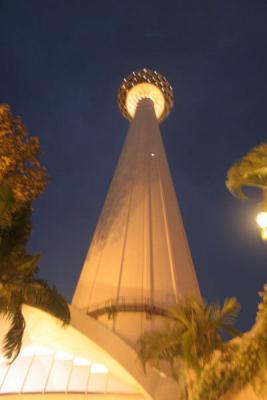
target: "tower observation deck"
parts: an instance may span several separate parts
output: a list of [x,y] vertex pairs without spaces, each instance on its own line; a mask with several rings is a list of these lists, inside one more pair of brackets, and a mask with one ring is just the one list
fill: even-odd
[[143,332],[159,327],[166,317],[167,309],[186,296],[194,294],[199,295],[199,288],[188,243],[159,128],[159,124],[168,116],[173,106],[173,90],[166,78],[155,71],[144,69],[133,73],[123,80],[118,93],[118,104],[122,113],[130,122],[130,127],[105,201],[104,206],[77,285],[72,304],[98,320],[112,330],[130,344],[134,345]]

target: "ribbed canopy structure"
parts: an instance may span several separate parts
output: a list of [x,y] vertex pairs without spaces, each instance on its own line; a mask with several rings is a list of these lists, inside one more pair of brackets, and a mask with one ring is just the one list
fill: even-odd
[[163,145],[153,102],[149,99],[141,99],[138,104],[135,115],[129,129],[123,149],[86,259],[81,274],[73,299],[73,305],[84,310],[107,325],[130,343],[134,344],[143,331],[155,328],[163,319],[164,311],[185,296],[199,293],[199,288],[182,220]]

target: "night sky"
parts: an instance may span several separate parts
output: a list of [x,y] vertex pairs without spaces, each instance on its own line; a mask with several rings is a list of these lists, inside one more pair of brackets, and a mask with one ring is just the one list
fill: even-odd
[[32,252],[41,252],[43,256],[39,274],[54,284],[70,301],[128,128],[128,123],[119,112],[116,100],[117,90],[123,78],[133,71],[144,67],[154,69],[165,75],[174,88],[175,106],[169,118],[161,125],[161,129],[193,256],[202,293],[209,301],[235,295],[243,305],[238,325],[246,330],[253,324],[258,298],[257,293],[267,281],[267,244],[261,241],[254,219],[259,193],[252,191],[250,202],[240,202],[230,195],[224,184],[228,167],[254,146],[265,140],[267,135],[267,4],[265,0],[203,0],[160,0],[79,0],[0,0],[0,102],[10,104],[14,113],[22,116],[30,134],[40,136],[43,154],[42,159],[51,177],[51,182],[45,194],[35,203],[34,226],[30,248]]

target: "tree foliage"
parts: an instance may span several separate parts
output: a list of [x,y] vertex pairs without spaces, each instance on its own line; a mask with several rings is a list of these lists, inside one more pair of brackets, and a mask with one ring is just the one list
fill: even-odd
[[[192,394],[192,400],[218,400],[221,396],[232,392],[241,390],[249,384],[251,384],[256,393],[260,394],[266,384],[267,350],[267,285],[264,286],[264,291],[259,294],[262,299],[258,307],[258,311],[255,325],[250,332],[244,334],[229,351],[226,358],[221,354],[214,360],[206,364],[198,381],[195,385]],[[228,343],[227,346],[230,347],[232,343]]]
[[39,160],[40,148],[39,140],[36,136],[29,138],[25,127],[19,117],[14,117],[6,104],[0,107],[0,314],[4,315],[10,322],[10,327],[3,342],[3,352],[6,357],[13,360],[17,357],[21,348],[25,322],[22,312],[22,305],[26,304],[46,311],[60,320],[65,324],[69,323],[70,315],[66,300],[53,288],[49,287],[47,282],[37,277],[40,255],[33,255],[29,254],[26,247],[31,234],[32,202],[46,189],[48,178],[46,172]]
[[29,137],[26,129],[20,117],[13,116],[8,105],[0,105],[0,181],[8,180],[15,198],[17,206],[27,203],[30,203],[38,197],[45,189],[47,185],[47,174],[45,169],[41,164],[39,160],[40,150],[40,144],[38,136]]
[[228,171],[226,185],[227,187],[233,195],[241,199],[246,199],[246,196],[243,191],[243,186],[250,186],[257,187],[263,189],[267,189],[267,143],[262,143],[254,148],[239,161],[234,164]]
[[184,302],[189,306],[182,305],[175,308],[178,318],[169,323],[164,331],[147,333],[142,336],[139,343],[139,355],[144,364],[149,363],[160,369],[164,369],[163,360],[171,365],[174,377],[180,386],[180,399],[193,400],[219,400],[222,396],[235,393],[243,389],[250,383],[257,394],[261,394],[262,390],[266,390],[267,344],[267,284],[262,292],[260,292],[261,301],[258,307],[256,322],[251,331],[229,341],[223,340],[222,334],[223,330],[233,335],[238,333],[233,326],[239,307],[238,303],[232,298],[221,308],[217,305],[207,305],[193,301],[189,299]]
[[140,358],[144,365],[149,363],[160,369],[164,362],[167,362],[171,368],[172,374],[178,382],[184,398],[189,398],[189,394],[191,390],[191,386],[196,378],[200,376],[201,372],[206,364],[210,362],[216,350],[225,353],[226,349],[222,334],[226,333],[234,336],[239,335],[239,331],[234,328],[233,324],[238,313],[240,306],[235,298],[227,299],[222,307],[216,303],[210,305],[205,301],[201,299],[192,297],[184,300],[175,307],[171,309],[169,315],[170,319],[164,330],[145,333],[140,339],[138,345]]

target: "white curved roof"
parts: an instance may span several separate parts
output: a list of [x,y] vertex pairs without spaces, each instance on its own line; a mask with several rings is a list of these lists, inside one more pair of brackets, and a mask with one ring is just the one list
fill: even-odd
[[120,339],[107,329],[91,318],[72,308],[72,323],[68,328],[64,328],[51,316],[39,310],[25,306],[23,312],[26,319],[26,329],[22,349],[20,354],[13,364],[8,364],[4,358],[0,358],[0,396],[19,394],[20,398],[23,394],[27,396],[41,394],[73,394],[85,395],[90,397],[98,394],[98,398],[107,397],[111,399],[113,394],[115,398],[128,399],[151,399],[161,378],[155,372],[146,377],[134,351]]

